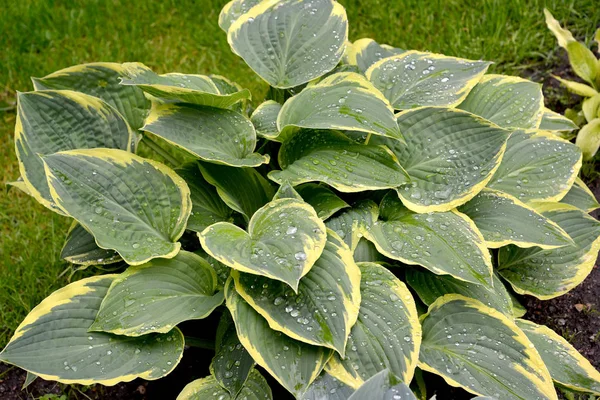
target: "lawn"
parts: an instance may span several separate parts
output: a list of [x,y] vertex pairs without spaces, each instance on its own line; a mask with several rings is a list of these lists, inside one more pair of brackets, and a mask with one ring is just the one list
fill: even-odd
[[[251,89],[255,98],[259,100],[267,89],[242,61],[230,52],[225,35],[217,26],[218,14],[225,1],[211,0],[132,1],[110,0],[3,0],[0,6],[0,181],[5,184],[19,176],[13,141],[15,92],[32,90],[29,76],[41,76],[70,65],[95,61],[141,61],[159,72],[215,73],[224,75]],[[428,0],[340,0],[348,12],[351,40],[367,37],[402,48],[433,51],[468,58],[495,61],[490,71],[519,75],[526,68],[547,69],[556,59],[556,42],[544,25],[542,10],[545,5],[580,38],[591,39],[600,19],[600,9],[596,0],[545,1],[537,0]],[[15,190],[7,192],[3,189],[0,193],[0,347],[4,346],[12,332],[31,308],[52,291],[64,285],[70,275],[69,266],[58,258],[69,221],[49,211]],[[80,277],[87,272],[77,272],[74,277]]]

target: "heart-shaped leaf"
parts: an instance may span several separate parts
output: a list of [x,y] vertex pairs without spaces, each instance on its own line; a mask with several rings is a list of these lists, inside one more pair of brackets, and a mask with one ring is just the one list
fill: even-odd
[[223,388],[213,375],[200,379],[194,381],[185,386],[181,393],[178,396],[176,400],[233,400],[237,399],[252,400],[272,400],[272,393],[267,381],[256,369],[252,369],[247,380],[238,394],[230,394]]
[[326,241],[326,229],[324,224],[310,205],[295,199],[284,198],[270,202],[255,213],[250,220],[247,232],[230,223],[220,222],[209,227],[199,235],[203,249],[220,262],[239,271],[260,275],[287,283],[297,292],[300,278],[307,274],[324,249]]
[[256,130],[257,135],[274,141],[280,133],[277,124],[277,119],[282,106],[282,105],[272,100],[267,100],[259,105],[252,114],[250,119]]

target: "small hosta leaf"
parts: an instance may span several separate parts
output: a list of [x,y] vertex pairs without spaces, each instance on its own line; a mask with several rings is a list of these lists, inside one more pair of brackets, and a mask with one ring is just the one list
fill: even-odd
[[240,342],[236,330],[233,320],[228,310],[225,310],[222,315],[217,330],[215,349],[215,354],[210,367],[212,373],[221,386],[227,390],[229,394],[235,397],[242,389],[255,364],[254,360]]
[[236,272],[232,272],[237,292],[259,313],[267,320],[271,328],[281,332],[294,339],[315,345],[329,347],[343,354],[351,327],[355,324],[361,302],[360,287],[361,272],[353,260],[351,251],[337,235],[330,230],[327,234],[327,241],[321,255],[306,275],[300,280],[296,295],[287,284],[259,276]]
[[277,126],[277,119],[282,106],[282,105],[272,100],[267,100],[259,105],[252,114],[250,119],[256,130],[257,135],[272,140],[276,139],[280,132]]
[[326,221],[326,226],[334,231],[350,248],[354,252],[358,244],[359,240],[364,233],[377,219],[379,211],[376,203],[370,200],[362,200],[353,204],[351,208],[344,210],[340,213]]
[[310,2],[291,0],[267,0],[258,4],[237,18],[228,29],[228,41],[234,53],[242,57],[249,67],[272,86],[279,88],[289,88],[297,86],[319,77],[332,69],[339,63],[344,51],[344,45],[347,40],[347,19],[344,7],[333,0],[314,0]]
[[267,381],[256,369],[252,369],[248,378],[238,395],[231,394],[221,387],[219,383],[213,375],[200,379],[194,381],[185,386],[181,393],[178,395],[176,400],[233,400],[237,399],[254,400],[272,400],[272,393]]
[[323,182],[342,192],[353,192],[391,188],[397,187],[408,182],[409,178],[403,168],[399,165],[395,156],[386,148],[382,146],[365,145],[357,144],[340,132],[321,130],[301,130],[288,141],[283,144],[279,153],[279,161],[282,171],[272,171],[268,174],[269,178],[279,183],[286,181],[293,185],[314,181]]
[[154,259],[142,265],[130,267],[114,280],[99,310],[94,323],[88,330],[93,331],[101,331],[130,336],[140,336],[153,332],[166,333],[182,321],[205,318],[218,306],[223,302],[223,292],[216,293],[217,279],[216,273],[208,263],[199,256],[182,250],[172,259]]
[[369,68],[372,65],[381,59],[401,54],[405,52],[403,49],[395,48],[385,44],[380,44],[369,38],[362,38],[349,45],[346,50],[345,61],[346,62],[351,65],[356,65],[361,73],[365,73]]
[[327,373],[328,372],[323,371],[308,388],[304,394],[298,399],[303,400],[348,400],[349,396],[355,391],[352,388]]
[[416,268],[411,268],[406,270],[406,281],[411,288],[415,291],[423,303],[428,306],[434,303],[436,299],[447,294],[459,294],[479,301],[488,306],[497,310],[510,317],[513,317],[513,305],[509,293],[500,279],[494,273],[493,278],[493,288],[459,280],[447,275],[437,275],[422,269]]
[[348,400],[389,400],[393,399],[404,400],[418,400],[410,389],[410,388],[391,372],[388,370],[383,370],[368,380],[349,397]]
[[54,211],[62,214],[63,212],[56,204],[50,193],[42,160],[43,156],[62,151],[83,148],[114,148],[130,151],[135,136],[127,123],[117,111],[102,100],[92,96],[67,90],[18,93],[17,119],[15,129],[15,146],[21,175],[30,194],[40,203]]
[[94,265],[103,265],[115,263],[122,260],[118,253],[113,250],[100,248],[96,243],[94,236],[79,224],[74,222],[69,230],[65,242],[61,251],[61,258],[71,263],[85,266]]
[[523,331],[535,346],[537,350],[548,369],[553,380],[562,386],[600,396],[600,374],[585,357],[580,354],[568,341],[558,334],[545,326],[538,325],[532,322],[524,320],[516,320],[517,324]]
[[225,286],[225,295],[228,307],[235,323],[239,339],[242,344],[258,364],[270,373],[280,384],[297,397],[304,393],[321,372],[333,351],[327,348],[310,345],[290,338],[280,332],[272,330],[265,319],[248,304],[235,290],[233,281],[231,278]]
[[160,75],[156,74],[148,67],[140,63],[124,63],[124,77],[122,78],[121,85],[130,86],[135,86],[147,93],[160,99],[170,102],[174,101],[220,108],[228,108],[239,102],[251,98],[250,90],[244,89],[235,93],[221,94],[217,86],[208,76],[189,74],[171,73]]
[[494,123],[503,128],[535,129],[539,127],[544,113],[544,105],[541,85],[518,77],[498,75],[485,75],[477,85],[471,90],[466,98],[458,107],[482,117]]
[[216,187],[217,192],[223,201],[232,209],[243,214],[246,220],[249,220],[256,211],[270,201],[275,193],[272,184],[253,168],[236,168],[227,166],[208,163],[200,163],[199,166],[202,175],[207,182]]
[[491,286],[492,282],[492,266],[490,254],[485,246],[483,237],[472,221],[463,214],[455,211],[436,213],[418,214],[406,209],[394,193],[390,193],[382,200],[379,219],[365,234],[365,238],[374,243],[380,253],[389,258],[413,265],[421,265],[437,274],[447,274],[464,281]]
[[338,211],[342,209],[350,207],[344,200],[339,197],[330,189],[324,184],[306,183],[295,188],[305,201],[313,207],[321,219],[326,220]]
[[425,106],[442,106],[451,107],[459,104],[479,81],[491,63],[483,61],[474,61],[431,53],[415,51],[408,51],[398,55],[384,58],[372,65],[366,72],[366,76],[385,96],[395,109],[408,109]]
[[539,128],[541,130],[551,132],[559,132],[572,131],[578,129],[578,126],[572,121],[564,116],[549,109],[545,108],[543,113],[541,122]]
[[560,248],[544,250],[538,247],[523,249],[511,245],[500,249],[498,256],[498,271],[502,277],[509,281],[515,291],[521,294],[528,294],[544,300],[556,297],[568,292],[583,281],[592,270],[600,248],[600,222],[575,207],[558,203],[542,203],[537,209],[546,217],[558,224],[573,240],[572,244]]
[[459,386],[474,394],[491,396],[497,400],[520,399],[557,399],[550,375],[540,356],[527,337],[510,318],[476,300],[453,294],[440,298],[430,306],[427,314],[421,317],[423,332],[419,368],[440,375],[452,386]]
[[284,198],[270,202],[257,211],[250,220],[247,232],[230,223],[220,222],[209,227],[199,235],[203,249],[213,257],[224,264],[239,271],[260,275],[286,283],[296,291],[300,279],[307,274],[322,252],[326,241],[326,229],[324,224],[310,205],[295,199]]
[[582,159],[581,152],[577,146],[550,134],[539,133],[531,134],[520,131],[516,131],[512,134],[507,143],[506,151],[500,165],[487,186],[494,189],[507,193],[526,203],[533,201],[558,201],[564,197],[572,185],[581,167]]
[[498,248],[509,244],[513,244],[523,248],[527,248],[535,246],[546,249],[559,247],[572,244],[572,240],[565,231],[552,221],[535,211],[532,207],[528,206],[512,196],[502,192],[490,189],[484,189],[470,201],[457,209],[471,218],[484,237],[487,248]]
[[560,201],[562,203],[572,205],[576,207],[589,213],[599,208],[600,208],[600,205],[596,199],[596,197],[584,182],[580,178],[576,178],[575,182],[574,182],[569,191]]
[[120,84],[120,78],[124,76],[126,69],[123,64],[106,62],[100,62],[72,66],[52,73],[42,78],[32,78],[33,84],[36,91],[43,90],[72,90],[100,98],[116,109],[126,120],[134,131],[140,128],[150,109],[150,101],[145,96],[142,90],[134,86],[125,86]]
[[367,262],[359,264],[361,275],[360,291],[362,299],[357,322],[352,328],[346,347],[345,356],[334,354],[326,367],[328,373],[356,389],[370,378],[386,368],[406,383],[411,382],[417,363],[421,337],[421,329],[414,301],[407,287],[384,267],[374,263]]
[[189,189],[184,181],[173,171],[160,163],[142,158],[122,150],[108,149],[88,149],[60,152],[43,158],[52,195],[56,204],[94,236],[98,245],[103,248],[116,250],[129,265],[138,265],[156,257],[172,257],[179,251],[181,244],[176,242],[183,234],[191,208]]
[[198,163],[193,162],[185,165],[174,171],[185,180],[190,190],[190,195],[192,203],[192,209],[186,225],[186,229],[196,232],[200,232],[210,225],[220,221],[230,222],[232,218],[232,211],[219,196],[216,189],[207,182],[203,177]]
[[170,373],[177,365],[183,353],[184,342],[182,333],[176,328],[165,334],[151,334],[136,338],[124,337],[102,332],[88,332],[93,322],[101,303],[116,275],[103,275],[76,281],[53,293],[33,309],[17,329],[12,339],[0,354],[0,360],[18,366],[39,376],[44,379],[69,384],[89,385],[98,383],[109,386],[139,378],[150,380],[158,379]]
[[407,144],[379,137],[372,138],[371,142],[375,144],[384,144],[392,150],[410,177],[411,183],[397,190],[407,208],[417,212],[448,211],[466,202],[475,196],[489,181],[500,163],[510,132],[499,128],[471,114],[459,110],[440,108],[422,108],[398,113],[398,122]]
[[356,73],[338,73],[329,76],[314,85],[310,85],[297,95],[286,101],[279,113],[277,124],[283,140],[287,140],[295,128],[345,130],[363,132],[403,140],[394,116],[394,111],[384,96],[365,78],[361,75]]
[[255,167],[268,162],[269,157],[254,152],[256,145],[256,133],[254,127],[248,118],[241,114],[231,110],[200,106],[165,104],[154,103],[151,111],[142,129],[157,136],[203,160],[220,164],[238,167]]

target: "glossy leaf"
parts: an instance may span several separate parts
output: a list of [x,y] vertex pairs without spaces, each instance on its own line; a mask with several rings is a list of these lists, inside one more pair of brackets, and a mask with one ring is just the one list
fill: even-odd
[[120,150],[110,149],[90,149],[61,152],[43,158],[53,199],[63,211],[74,218],[94,236],[99,247],[116,250],[129,265],[138,265],[156,257],[170,258],[177,254],[181,245],[176,242],[183,233],[191,208],[190,194],[187,185],[174,171],[161,164]]
[[223,222],[212,225],[198,235],[204,250],[217,260],[234,269],[252,274],[260,275],[286,283],[295,291],[297,291],[300,279],[307,274],[322,252],[326,241],[326,227],[311,206],[296,199],[279,199],[269,203],[257,211],[250,220],[247,232],[232,224]]
[[241,114],[231,110],[215,108],[154,103],[151,111],[142,129],[155,135],[203,160],[220,164],[238,167],[254,167],[269,162],[269,157],[254,152],[256,145],[256,133],[254,127],[248,118]]
[[122,260],[118,253],[113,250],[100,248],[96,243],[94,236],[87,231],[79,224],[74,222],[68,232],[66,240],[61,251],[61,258],[71,263],[85,266],[92,265],[102,265],[111,264]]
[[178,395],[176,400],[235,400],[235,398],[249,400],[272,400],[272,393],[267,381],[256,369],[253,369],[250,374],[246,382],[239,393],[238,397],[229,393],[223,388],[219,384],[213,375],[200,379],[194,381],[185,386],[181,393]]
[[56,204],[50,193],[42,161],[43,156],[62,151],[83,148],[115,148],[130,151],[134,140],[133,132],[119,113],[102,100],[92,96],[72,91],[60,90],[22,93],[18,93],[17,118],[15,129],[15,146],[21,175],[30,194],[43,205],[60,214],[65,213]]
[[370,200],[363,200],[353,204],[351,208],[344,210],[326,221],[326,226],[334,231],[350,248],[354,252],[358,244],[359,240],[366,231],[377,219],[379,213],[377,204]]
[[403,140],[394,116],[394,110],[384,96],[366,79],[362,75],[355,73],[337,73],[327,77],[316,84],[308,86],[297,95],[286,101],[278,115],[277,126],[285,142],[296,128],[345,130],[363,132]]
[[328,231],[326,244],[321,255],[306,275],[300,280],[296,294],[284,283],[259,276],[242,273],[236,271],[232,272],[236,290],[253,308],[267,320],[271,328],[281,332],[294,339],[315,345],[329,347],[341,354],[345,354],[346,344],[351,327],[355,324],[361,302],[360,285],[361,272],[353,260],[351,251],[333,231]]
[[305,400],[348,400],[349,396],[355,391],[353,389],[342,382],[323,371],[308,388],[307,391],[298,399]]
[[511,128],[534,129],[539,127],[544,113],[544,105],[541,85],[518,77],[491,74],[484,76],[481,80],[469,93],[465,100],[460,104],[459,108],[476,114],[494,123],[503,128]]
[[463,214],[456,211],[437,213],[417,214],[407,209],[394,194],[390,193],[384,198],[380,207],[379,219],[365,234],[365,238],[374,243],[380,253],[387,257],[412,265],[421,265],[437,274],[447,274],[464,281],[491,286],[492,282],[492,267],[491,258],[480,232],[471,220]]
[[381,59],[401,54],[405,52],[403,49],[395,48],[385,44],[380,44],[369,38],[362,38],[347,46],[346,53],[346,62],[351,65],[356,65],[361,73],[365,73],[369,68],[372,65]]
[[398,187],[408,181],[408,177],[405,171],[398,163],[395,156],[386,148],[382,146],[365,145],[357,144],[341,133],[335,131],[315,130],[302,130],[281,146],[279,154],[279,164],[283,171],[271,171],[268,176],[277,183],[288,182],[293,185],[314,181],[323,182],[342,192],[354,192]]
[[572,240],[565,231],[552,221],[535,211],[532,207],[528,206],[512,196],[502,192],[490,189],[484,189],[470,201],[457,209],[471,218],[482,234],[488,248],[498,248],[511,243],[522,248],[537,247],[548,249],[572,244]]
[[182,250],[172,259],[154,259],[142,265],[130,267],[114,280],[99,310],[94,323],[88,330],[93,331],[103,331],[120,335],[135,336],[145,335],[151,332],[166,333],[182,321],[205,318],[218,306],[223,302],[223,292],[216,293],[217,279],[216,273],[208,263],[199,256]]
[[474,61],[431,53],[415,51],[408,51],[398,55],[384,58],[372,65],[366,72],[366,76],[385,96],[395,109],[408,109],[425,106],[442,106],[451,107],[459,104],[479,81],[491,63],[483,61]]
[[502,162],[487,186],[488,187],[512,195],[522,202],[541,201],[557,201],[566,195],[574,181],[580,169],[582,160],[580,150],[574,145],[553,135],[543,133],[531,134],[521,131],[517,131],[512,134],[507,143],[507,147]]
[[103,299],[116,275],[103,275],[76,281],[53,293],[33,309],[17,329],[10,342],[0,354],[0,360],[18,366],[43,378],[67,384],[76,384],[89,385],[98,383],[109,386],[122,382],[127,382],[139,377],[148,380],[158,379],[170,373],[177,365],[183,353],[183,336],[177,328],[165,334],[152,334],[137,338],[123,337],[101,332],[88,332]]
[[417,363],[421,337],[421,331],[417,312],[413,298],[405,284],[403,283],[384,267],[374,263],[359,263],[361,275],[360,291],[362,299],[357,322],[352,328],[346,347],[345,356],[334,354],[326,367],[328,373],[356,389],[366,381],[381,371],[387,369],[406,383],[411,382]]
[[240,341],[257,363],[266,370],[283,386],[294,395],[298,396],[305,392],[310,385],[317,377],[332,354],[332,350],[307,344],[290,338],[280,332],[272,330],[265,319],[248,304],[235,290],[233,281],[231,278],[225,286],[225,295],[228,307],[234,320]]
[[554,203],[547,203],[537,207],[542,214],[556,223],[573,239],[573,244],[559,248],[546,250],[536,247],[528,249],[521,249],[511,245],[500,249],[498,257],[498,271],[512,286],[517,293],[531,295],[541,299],[550,299],[566,293],[581,283],[592,270],[600,248],[600,223],[584,212],[572,206]]
[[474,197],[487,183],[500,163],[510,132],[502,129],[471,114],[459,110],[440,108],[421,108],[398,113],[398,123],[406,139],[406,146],[399,142],[379,137],[371,138],[372,143],[385,145],[391,149],[410,177],[412,183],[397,190],[407,208],[417,212],[448,211]]
[[517,324],[523,331],[535,346],[541,357],[548,369],[553,380],[562,386],[579,391],[600,395],[600,374],[585,357],[580,354],[568,341],[558,334],[545,326],[539,325],[529,321],[523,320],[516,320]]
[[33,84],[36,91],[43,90],[72,90],[100,98],[116,109],[126,120],[133,130],[139,129],[148,113],[150,108],[150,101],[144,95],[142,90],[134,86],[125,86],[120,84],[120,79],[125,75],[126,69],[121,63],[97,62],[72,66],[52,73],[42,78],[32,78]]
[[277,126],[277,119],[282,106],[282,105],[272,100],[267,100],[259,105],[254,111],[250,119],[255,128],[257,135],[272,140],[276,139],[280,132]]
[[321,219],[326,220],[338,211],[342,209],[350,207],[344,200],[339,197],[325,185],[312,183],[306,183],[295,188],[305,201],[313,207]]
[[393,399],[406,400],[417,400],[413,393],[407,385],[398,379],[394,374],[387,370],[383,370],[368,380],[347,399],[350,400],[389,400]]
[[168,102],[174,101],[220,108],[228,108],[239,102],[251,98],[250,90],[245,89],[232,94],[221,94],[217,86],[208,76],[191,74],[171,73],[160,75],[155,73],[145,65],[140,63],[124,63],[124,77],[122,78],[121,85],[130,86],[135,86],[147,93],[153,96]]
[[243,58],[250,68],[270,85],[279,88],[289,88],[300,85],[320,76],[334,68],[342,57],[347,36],[347,19],[344,7],[332,0],[314,0],[310,2],[291,0],[268,0],[261,2],[236,19],[228,29],[228,41],[233,52]]
[[218,22],[221,29],[227,32],[230,26],[242,15],[247,12],[256,5],[262,1],[260,0],[232,0],[227,3],[223,8],[220,13]]
[[572,121],[568,118],[549,109],[545,108],[543,113],[541,122],[539,128],[540,130],[552,132],[559,132],[572,131],[578,129],[578,126]]
[[576,207],[589,213],[599,208],[600,206],[594,194],[580,178],[576,178],[576,179],[568,193],[561,199],[561,203],[572,205]]
[[420,355],[420,368],[443,377],[446,382],[452,386],[459,386],[474,394],[491,396],[498,400],[511,399],[557,399],[550,376],[540,356],[527,337],[510,318],[476,300],[453,294],[440,298],[429,307],[429,312],[421,317],[423,329],[423,338]]

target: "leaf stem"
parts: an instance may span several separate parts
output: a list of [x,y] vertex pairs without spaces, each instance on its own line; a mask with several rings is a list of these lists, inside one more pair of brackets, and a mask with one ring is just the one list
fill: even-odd
[[194,347],[210,350],[215,350],[215,344],[214,340],[204,339],[194,337],[186,336],[184,337],[185,341],[185,344]]
[[368,133],[368,134],[364,143],[365,145],[369,145],[368,144],[372,135],[372,133]]
[[145,144],[152,150],[163,158],[174,167],[178,167],[180,164],[180,162],[159,146],[159,145],[146,135],[143,135],[141,141]]

